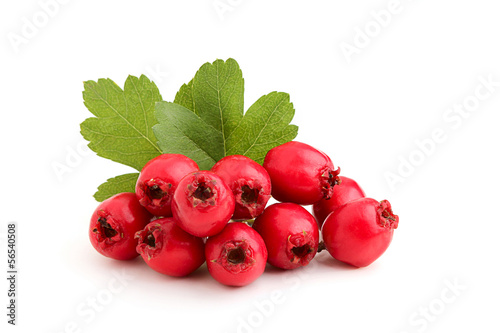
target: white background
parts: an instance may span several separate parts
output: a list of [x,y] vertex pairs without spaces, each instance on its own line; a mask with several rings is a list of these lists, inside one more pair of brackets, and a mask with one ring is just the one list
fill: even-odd
[[[13,332],[117,332],[121,331],[198,332],[478,332],[497,332],[500,294],[498,264],[500,224],[498,215],[500,71],[499,4],[486,0],[464,1],[401,0],[382,28],[371,13],[393,8],[389,0],[337,1],[267,1],[221,0],[231,9],[219,15],[212,1],[67,1],[49,9],[51,16],[43,15],[42,1],[3,1],[0,7],[1,37],[0,88],[1,134],[1,265],[6,272],[6,223],[16,221],[19,227],[18,327],[6,325],[7,284],[3,276],[0,283],[1,327]],[[325,151],[342,170],[342,174],[356,179],[371,198],[390,200],[401,221],[390,249],[368,268],[352,269],[321,253],[309,268],[293,271],[268,270],[259,280],[244,288],[225,288],[210,277],[204,267],[187,279],[168,278],[151,270],[140,260],[118,263],[98,255],[87,240],[88,221],[97,204],[92,196],[98,185],[110,177],[131,171],[126,167],[82,151],[79,123],[91,115],[84,107],[81,94],[83,81],[109,77],[122,87],[127,75],[146,74],[158,84],[164,100],[172,101],[179,86],[189,81],[204,62],[231,57],[239,62],[245,78],[245,108],[262,95],[275,90],[289,92],[297,113],[292,123],[299,125],[298,139]],[[465,103],[471,111],[461,116],[446,110]],[[59,177],[53,168],[60,163],[71,169]],[[392,187],[386,178],[389,172],[400,177]],[[429,143],[435,130],[444,135],[439,142]],[[358,48],[347,58],[340,46]],[[28,22],[39,24],[37,31],[26,32]],[[10,40],[14,35],[25,40],[16,47]],[[358,31],[370,28],[368,41]],[[480,79],[497,82],[487,88]],[[423,151],[415,141],[427,143]],[[121,284],[116,275],[126,276]]]

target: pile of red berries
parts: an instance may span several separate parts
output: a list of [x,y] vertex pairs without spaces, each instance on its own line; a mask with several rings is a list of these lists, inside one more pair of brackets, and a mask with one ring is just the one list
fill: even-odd
[[[390,244],[399,219],[392,211],[388,200],[380,202],[366,197],[363,191],[354,180],[339,176],[340,168],[335,170],[331,159],[324,153],[306,144],[292,141],[271,149],[266,155],[263,166],[244,156],[238,155],[227,156],[216,163],[210,171],[200,171],[197,164],[187,156],[176,154],[163,154],[149,161],[141,171],[134,193],[120,193],[102,202],[92,215],[89,232],[91,243],[98,252],[113,259],[128,260],[140,255],[153,270],[171,276],[185,276],[196,270],[206,261],[209,273],[220,283],[233,286],[242,286],[251,283],[264,272],[266,262],[281,269],[292,269],[307,265],[323,247],[336,259],[357,267],[367,266],[381,256]],[[265,207],[271,196],[282,202]],[[302,205],[313,205],[314,218]],[[323,241],[320,245],[320,229]]]

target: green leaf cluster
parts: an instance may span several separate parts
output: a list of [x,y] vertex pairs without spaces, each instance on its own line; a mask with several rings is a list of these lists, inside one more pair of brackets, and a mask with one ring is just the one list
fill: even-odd
[[[244,113],[244,79],[238,64],[233,58],[204,64],[190,82],[181,86],[173,102],[163,101],[156,85],[145,76],[138,77],[128,76],[123,89],[109,79],[85,82],[83,96],[85,105],[95,117],[86,119],[81,125],[81,132],[84,138],[89,141],[89,147],[100,156],[130,166],[138,171],[151,159],[163,153],[173,153],[184,154],[197,162],[201,169],[209,169],[219,160],[225,156],[237,154],[244,155],[262,164],[266,154],[271,148],[295,139],[299,127],[290,124],[295,112],[288,93],[272,92],[260,98]],[[131,173],[109,179],[99,187],[95,195],[96,200],[102,201],[120,192],[133,192],[139,173]]]

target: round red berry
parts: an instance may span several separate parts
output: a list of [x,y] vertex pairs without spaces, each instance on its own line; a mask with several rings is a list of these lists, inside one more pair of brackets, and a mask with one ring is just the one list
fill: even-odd
[[328,215],[339,207],[348,202],[361,198],[366,197],[364,192],[357,182],[350,178],[342,176],[340,176],[340,183],[336,186],[330,199],[323,199],[313,204],[313,213],[318,223],[318,226],[321,228],[325,220]]
[[314,257],[318,250],[319,236],[318,226],[313,216],[305,209],[301,206],[293,203],[278,203],[270,206],[265,209],[262,215],[258,216],[255,220],[253,227],[263,238],[268,251],[268,262],[276,267],[284,269],[293,269],[298,267],[307,265]]
[[134,238],[135,233],[143,228],[151,220],[152,215],[140,205],[134,193],[120,193],[102,202],[96,209],[91,217],[89,231],[89,237],[93,246],[98,252],[107,257],[120,260],[128,260],[139,256],[135,250],[137,242]]
[[172,206],[173,215],[182,229],[191,234],[198,237],[206,237],[214,235],[220,232],[229,221],[234,211],[235,205],[235,201],[234,196],[231,190],[219,176],[210,171],[199,171],[190,174],[183,178],[179,183],[173,197]]
[[264,272],[268,255],[266,247],[262,238],[258,233],[246,224],[242,222],[234,222],[226,225],[223,231],[215,236],[209,237],[206,243],[205,254],[209,272],[213,278],[224,285],[235,286],[244,286],[249,284],[255,280]]
[[266,156],[263,165],[269,174],[272,182],[272,195],[276,200],[284,202],[291,202],[303,205],[310,205],[324,198],[330,198],[333,192],[333,188],[339,181],[338,175],[341,169],[334,170],[334,165],[328,156],[324,153],[306,144],[296,141],[292,141],[270,149]]
[[328,216],[323,226],[322,233],[325,246],[328,251],[335,259],[357,267],[365,267],[372,263],[384,253],[390,244],[393,236],[393,231],[398,227],[399,219],[397,215],[393,214],[390,203],[386,200],[379,202],[370,198],[362,198],[350,202],[340,207]]
[[236,204],[232,219],[251,219],[261,214],[265,207],[271,195],[271,180],[266,170],[262,166],[246,156],[240,155],[231,155],[223,158],[214,165],[211,170],[220,176],[231,189],[235,197]]
[[172,216],[171,207],[172,196],[180,180],[186,175],[199,170],[198,165],[192,159],[180,154],[163,154],[151,160],[143,167],[139,176],[135,189],[138,201],[150,212],[156,216]]
[[203,264],[205,260],[204,249],[204,243],[202,239],[191,235],[187,233],[176,225],[174,218],[161,218],[151,222],[141,231],[137,232],[136,237],[138,240],[137,251],[142,257],[148,266],[158,272],[166,275],[178,277],[190,274]]

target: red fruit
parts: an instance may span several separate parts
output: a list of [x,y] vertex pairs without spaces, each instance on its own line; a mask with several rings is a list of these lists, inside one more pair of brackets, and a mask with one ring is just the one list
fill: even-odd
[[179,277],[188,275],[202,265],[205,260],[204,251],[204,243],[202,239],[191,235],[187,233],[177,226],[174,218],[163,218],[152,221],[141,231],[137,232],[136,237],[138,240],[137,251],[142,257],[148,266],[158,272],[166,275]]
[[339,207],[348,202],[361,198],[365,197],[365,193],[358,184],[357,182],[352,179],[346,177],[340,176],[340,183],[336,186],[330,199],[323,199],[313,204],[313,212],[318,224],[320,229],[328,215]]
[[292,203],[277,203],[266,208],[262,214],[256,218],[253,227],[263,238],[268,251],[268,262],[274,266],[284,269],[293,269],[298,267],[307,265],[314,257],[318,250],[319,236],[318,226],[313,216],[305,209],[299,205]]
[[259,277],[264,271],[268,255],[266,247],[262,238],[257,232],[243,222],[234,222],[226,225],[223,231],[215,236],[209,237],[206,243],[205,254],[209,272],[215,280],[223,284],[231,286],[241,286],[248,285]]
[[340,182],[338,175],[341,168],[335,170],[332,162],[328,156],[322,152],[306,144],[296,141],[292,141],[270,149],[266,156],[263,165],[269,174],[272,182],[272,196],[279,201],[286,202],[291,202],[303,205],[307,205],[312,204],[324,198],[331,198],[333,191],[333,187]]
[[266,170],[262,166],[246,156],[240,155],[232,155],[225,157],[216,163],[211,170],[220,176],[223,180],[231,189],[235,197],[236,204],[232,219],[251,219],[261,214],[265,207],[271,195],[271,180]]
[[369,265],[382,255],[389,246],[393,236],[393,231],[398,227],[399,219],[397,215],[393,214],[390,203],[386,200],[379,202],[370,198],[362,198],[350,202],[340,207],[328,216],[323,226],[322,233],[326,248],[333,257],[338,260],[357,267],[364,267]]
[[180,181],[173,197],[172,206],[173,215],[180,227],[187,232],[198,237],[205,237],[214,235],[220,232],[230,219],[234,211],[235,205],[235,201],[234,196],[231,190],[218,175],[210,171],[200,171],[189,174]]
[[200,170],[198,166],[192,159],[180,154],[163,154],[147,162],[141,171],[135,189],[138,200],[147,210],[156,216],[172,216],[171,207],[171,202],[173,194],[177,185],[182,178],[189,173]]
[[132,259],[139,256],[135,250],[137,243],[134,237],[135,233],[143,228],[152,218],[151,214],[140,205],[134,193],[120,193],[102,202],[95,210],[91,218],[89,230],[89,237],[93,246],[98,252],[107,257],[120,260],[125,260]]

